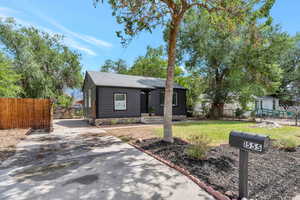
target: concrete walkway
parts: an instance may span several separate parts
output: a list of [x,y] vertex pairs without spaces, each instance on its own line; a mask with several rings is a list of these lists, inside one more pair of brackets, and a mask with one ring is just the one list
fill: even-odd
[[118,139],[110,136],[103,136],[104,130],[87,126],[83,121],[56,121],[54,134],[34,134],[27,137],[27,139],[19,143],[16,155],[5,161],[0,167],[0,199],[23,200],[23,199],[60,200],[92,199],[103,200],[157,200],[161,199],[172,200],[180,200],[184,199],[195,200],[212,200],[213,198],[201,189],[193,182],[185,176],[170,168],[149,156],[122,142]]

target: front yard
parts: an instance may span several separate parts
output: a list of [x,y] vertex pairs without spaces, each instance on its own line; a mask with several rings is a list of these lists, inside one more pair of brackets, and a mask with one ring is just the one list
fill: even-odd
[[[175,137],[186,139],[192,135],[197,135],[201,134],[205,135],[212,140],[211,145],[215,146],[220,144],[224,144],[228,143],[229,133],[233,130],[254,133],[268,135],[273,139],[287,139],[293,141],[298,145],[300,145],[300,127],[286,126],[279,128],[261,128],[257,127],[255,123],[236,121],[197,121],[195,122],[186,122],[175,124],[173,127],[173,133]],[[145,139],[155,137],[162,137],[163,133],[162,125],[155,125],[151,126],[147,126],[128,128],[107,130],[108,133],[126,140],[135,139]]]
[[[236,121],[197,121],[173,124],[173,134],[176,140],[173,144],[165,142],[159,139],[163,136],[163,130],[162,125],[145,126],[107,130],[108,134],[116,136],[126,142],[130,141],[141,148],[182,169],[214,189],[220,192],[231,199],[236,199],[238,195],[239,153],[238,149],[230,147],[228,144],[229,133],[233,130],[261,134],[270,136],[274,145],[264,155],[251,153],[249,157],[249,194],[251,199],[270,200],[280,199],[291,200],[297,199],[300,194],[300,187],[298,179],[300,172],[300,127],[284,126],[277,128],[271,128],[268,126],[262,128],[260,124]],[[196,158],[191,156],[188,151],[190,144],[180,139],[180,138],[188,140],[191,135],[199,135],[207,137],[211,141],[204,157],[200,158]],[[276,145],[284,141],[287,141],[294,146],[293,150]],[[193,143],[195,141],[189,140]]]

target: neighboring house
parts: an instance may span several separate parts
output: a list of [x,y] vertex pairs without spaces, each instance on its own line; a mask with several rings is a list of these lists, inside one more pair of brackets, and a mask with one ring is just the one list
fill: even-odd
[[[284,108],[279,105],[279,99],[274,96],[270,95],[266,96],[260,97],[255,97],[255,101],[253,102],[249,102],[248,104],[248,108],[252,111],[248,111],[243,114],[244,117],[249,117],[251,116],[251,112],[255,110],[257,115],[267,112],[271,115],[273,114],[273,110],[276,111],[284,111]],[[235,117],[235,111],[238,109],[242,109],[242,108],[239,103],[239,102],[235,101],[237,102],[227,103],[224,106],[224,116],[227,117]],[[201,98],[204,99],[205,104],[196,104],[194,111],[201,114],[202,113],[206,110],[206,113],[210,108],[210,103],[209,99],[205,99],[205,95],[202,95]]]
[[282,110],[282,108],[279,104],[279,99],[274,96],[270,95],[269,96],[257,97],[256,96],[255,105],[255,109],[258,110],[264,109],[273,110]]
[[[96,125],[109,122],[117,123],[140,122],[142,117],[147,115],[150,112],[157,116],[163,116],[164,93],[165,79],[139,76],[124,75],[102,72],[88,71],[85,76],[83,87],[84,107],[84,117]],[[186,89],[178,84],[174,84],[173,109],[173,119],[182,118],[186,116]]]
[[[256,98],[255,105],[256,115],[259,116],[273,117],[284,118],[290,118],[294,117],[296,111],[297,113],[300,109],[300,107],[298,106],[292,106],[288,105],[283,102],[280,102],[280,101],[276,96],[270,95],[269,96],[259,97]],[[291,104],[296,103],[294,102],[290,102]]]

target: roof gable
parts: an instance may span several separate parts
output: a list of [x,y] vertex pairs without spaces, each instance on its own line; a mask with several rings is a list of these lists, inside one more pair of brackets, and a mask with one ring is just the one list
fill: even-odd
[[[137,76],[129,75],[117,74],[105,72],[87,71],[87,73],[90,77],[96,86],[103,86],[118,87],[139,88],[145,88],[149,89],[160,88],[164,88],[166,80],[165,79],[149,77]],[[174,83],[173,87],[177,89],[186,89],[178,84]]]

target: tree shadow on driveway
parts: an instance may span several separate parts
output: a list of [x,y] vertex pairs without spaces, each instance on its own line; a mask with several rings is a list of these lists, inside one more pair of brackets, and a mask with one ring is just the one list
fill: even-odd
[[[108,136],[98,137],[94,135],[89,137],[74,137],[51,140],[45,142],[45,138],[41,139],[39,145],[27,148],[17,153],[9,164],[0,169],[0,199],[12,199],[16,200],[31,199],[53,199],[57,200],[68,199],[96,199],[111,200],[109,199],[124,200],[163,199],[181,199],[190,195],[206,200],[211,199],[187,179],[182,179],[182,175],[141,152],[113,137]],[[40,137],[35,137],[36,143]]]

